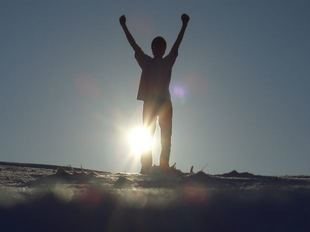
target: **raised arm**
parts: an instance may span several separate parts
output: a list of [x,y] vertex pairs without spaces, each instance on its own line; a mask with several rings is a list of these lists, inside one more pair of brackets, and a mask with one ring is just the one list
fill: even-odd
[[126,19],[125,15],[122,15],[119,19],[121,25],[123,29],[127,39],[129,43],[136,53],[137,52],[142,51],[140,47],[138,46],[130,32],[127,27],[126,23]]
[[171,49],[170,53],[175,53],[175,52],[177,53],[185,32],[185,31],[187,27],[188,21],[189,23],[190,18],[187,14],[183,14],[181,17],[182,21],[182,27],[174,44]]

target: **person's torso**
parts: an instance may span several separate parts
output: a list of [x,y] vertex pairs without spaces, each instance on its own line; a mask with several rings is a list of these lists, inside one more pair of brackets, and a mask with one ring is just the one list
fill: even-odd
[[168,98],[170,99],[169,87],[171,79],[171,72],[172,68],[166,60],[161,58],[154,58],[150,60],[149,60],[142,71],[142,77],[146,83],[147,89],[147,97],[150,98],[157,99],[155,98],[164,99]]

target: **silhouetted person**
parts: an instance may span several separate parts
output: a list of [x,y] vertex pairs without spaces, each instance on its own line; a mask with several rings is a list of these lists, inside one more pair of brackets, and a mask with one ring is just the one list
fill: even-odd
[[[135,52],[135,57],[142,70],[137,99],[144,101],[143,108],[143,125],[151,131],[152,135],[154,135],[156,126],[156,121],[158,116],[159,125],[161,130],[161,144],[160,167],[165,170],[168,170],[171,145],[172,125],[172,116],[173,112],[169,87],[171,79],[171,75],[172,67],[178,55],[178,50],[186,29],[190,17],[184,13],[181,18],[182,20],[182,27],[172,48],[168,55],[164,57],[166,46],[166,42],[164,38],[159,36],[153,39],[151,46],[153,54],[153,57],[147,56],[137,44],[126,26],[126,18],[124,15],[120,17],[120,23],[126,35],[128,41],[134,50]],[[141,173],[148,173],[152,165],[152,151],[141,155]]]

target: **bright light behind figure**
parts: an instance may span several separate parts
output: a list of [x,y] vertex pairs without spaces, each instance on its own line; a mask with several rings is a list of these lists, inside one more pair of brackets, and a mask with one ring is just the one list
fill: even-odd
[[139,156],[143,153],[148,151],[152,150],[153,144],[153,138],[150,132],[147,128],[143,127],[135,127],[130,130],[128,134],[128,140],[131,152],[132,155]]

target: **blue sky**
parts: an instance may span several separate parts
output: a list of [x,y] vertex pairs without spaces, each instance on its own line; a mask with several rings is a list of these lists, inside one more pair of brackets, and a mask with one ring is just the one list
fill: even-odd
[[[136,100],[140,71],[130,47],[119,25],[118,18],[124,13],[127,17],[127,24],[139,45],[150,55],[150,43],[155,36],[160,35],[166,38],[169,50],[181,27],[180,15],[186,11],[191,18],[173,70],[171,88],[174,109],[171,163],[177,162],[177,167],[187,172],[192,164],[196,171],[206,166],[205,172],[220,173],[234,170],[275,175],[310,173],[310,104],[310,67],[309,63],[310,57],[309,2],[301,0],[290,1],[268,0],[168,1],[77,1],[2,0],[0,4],[0,26],[1,30],[0,45],[0,160],[21,162],[44,163],[78,166],[110,171],[139,171],[139,164],[129,157],[125,134],[129,127],[141,124],[142,103]],[[153,159],[158,163],[158,150]]]

